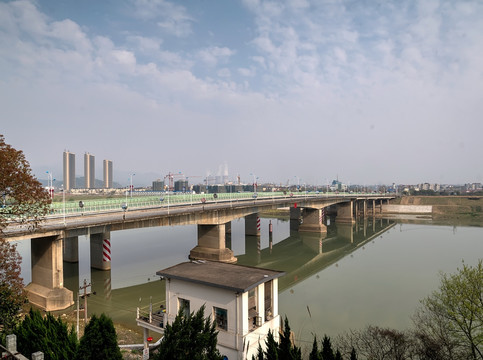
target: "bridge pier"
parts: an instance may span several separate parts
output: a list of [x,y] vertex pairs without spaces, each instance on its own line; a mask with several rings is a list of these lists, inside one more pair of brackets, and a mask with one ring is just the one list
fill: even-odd
[[290,207],[290,231],[298,231],[300,226],[301,210],[300,208],[294,207]]
[[111,251],[110,236],[110,232],[106,232],[102,233],[90,234],[90,255],[91,267],[96,269],[103,270],[111,270]]
[[77,263],[79,260],[78,241],[78,238],[79,237],[75,236],[74,237],[70,237],[64,238],[63,243],[63,261],[74,263]]
[[353,201],[348,201],[350,202],[342,203],[337,205],[337,210],[336,223],[355,223],[354,214],[354,210]]
[[245,235],[248,236],[260,236],[260,219],[257,212],[249,215],[245,216]]
[[51,236],[47,237],[31,239],[32,282],[26,286],[27,295],[30,302],[45,311],[52,311],[65,309],[73,304],[73,292],[63,287],[63,239],[59,236]]
[[303,222],[299,228],[299,232],[305,232],[326,233],[328,228],[323,224],[323,209],[304,208],[303,218]]
[[198,245],[193,248],[190,252],[189,258],[195,260],[199,259],[204,260],[217,261],[231,263],[236,263],[237,259],[233,256],[233,251],[226,247],[226,229],[225,224],[201,225],[199,224],[197,229],[198,233]]

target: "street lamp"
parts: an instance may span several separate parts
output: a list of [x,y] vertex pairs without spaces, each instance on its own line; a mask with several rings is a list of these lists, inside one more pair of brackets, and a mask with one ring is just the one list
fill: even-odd
[[249,174],[252,176],[253,176],[253,185],[254,193],[258,192],[257,191],[257,182],[256,182],[258,178],[259,177],[254,176],[256,175],[252,173]]
[[131,175],[130,173],[130,196],[132,199],[133,185],[133,177],[135,174],[136,173],[132,173]]
[[297,178],[297,185],[298,183],[297,187],[297,191],[300,191],[300,178],[298,176],[294,176],[294,178]]
[[48,188],[49,194],[52,200],[53,198],[54,193],[53,186],[53,181],[55,181],[54,177],[53,179],[53,175],[50,171],[46,171],[46,172],[48,175]]
[[63,196],[63,222],[65,226],[66,224],[66,216],[65,199],[65,191],[64,186],[62,183],[61,189]]

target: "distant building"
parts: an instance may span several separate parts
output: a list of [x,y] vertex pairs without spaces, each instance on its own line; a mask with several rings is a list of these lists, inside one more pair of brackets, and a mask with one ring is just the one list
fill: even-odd
[[104,184],[104,188],[111,189],[113,186],[113,165],[112,161],[108,160],[104,160],[103,163],[103,174]]
[[184,192],[189,191],[188,182],[187,180],[176,180],[174,184],[174,191],[179,192]]
[[85,188],[88,189],[94,189],[95,187],[95,156],[92,155],[88,153],[84,153],[84,168]]
[[63,185],[65,190],[70,191],[76,187],[75,168],[75,154],[68,151],[64,151],[63,156]]
[[159,179],[156,179],[158,180],[152,182],[152,190],[155,191],[164,191],[165,183]]
[[278,313],[278,278],[285,274],[279,271],[218,262],[200,261],[193,261],[179,264],[155,273],[168,281],[165,290],[166,307],[159,309],[152,309],[147,313],[141,312],[138,308],[137,317],[137,325],[143,327],[145,339],[148,335],[148,330],[163,334],[166,324],[171,324],[180,310],[187,314],[197,311],[201,306],[205,305],[205,316],[210,317],[214,323],[218,332],[217,347],[219,351],[230,359],[250,359],[257,354],[259,343],[264,349],[268,332],[271,331],[277,341],[280,327],[280,317]]

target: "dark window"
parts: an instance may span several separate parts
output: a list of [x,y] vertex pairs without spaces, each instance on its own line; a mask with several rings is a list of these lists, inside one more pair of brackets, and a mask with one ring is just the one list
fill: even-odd
[[213,308],[214,312],[214,316],[217,329],[227,330],[227,310],[225,309],[215,307]]

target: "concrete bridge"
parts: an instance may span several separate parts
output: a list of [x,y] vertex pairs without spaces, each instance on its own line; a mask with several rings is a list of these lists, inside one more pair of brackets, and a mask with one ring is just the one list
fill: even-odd
[[90,236],[90,247],[91,267],[103,270],[111,270],[110,247],[110,235],[111,231],[149,227],[197,224],[198,230],[198,243],[190,252],[190,258],[227,262],[237,262],[232,252],[226,245],[226,234],[231,232],[231,221],[243,217],[245,218],[245,235],[260,236],[259,211],[281,208],[290,208],[290,226],[292,231],[320,234],[326,234],[325,215],[329,209],[336,213],[336,223],[354,224],[359,216],[363,217],[374,216],[382,211],[382,206],[396,196],[377,194],[345,194],[341,195],[307,194],[300,195],[275,195],[262,197],[254,194],[244,199],[230,199],[206,201],[194,204],[190,202],[175,205],[143,207],[127,211],[103,211],[78,214],[74,216],[50,216],[37,228],[12,224],[4,230],[4,236],[12,240],[31,239],[32,281],[26,288],[30,302],[47,311],[65,309],[73,304],[73,293],[63,285],[63,261],[78,262],[78,236]]

